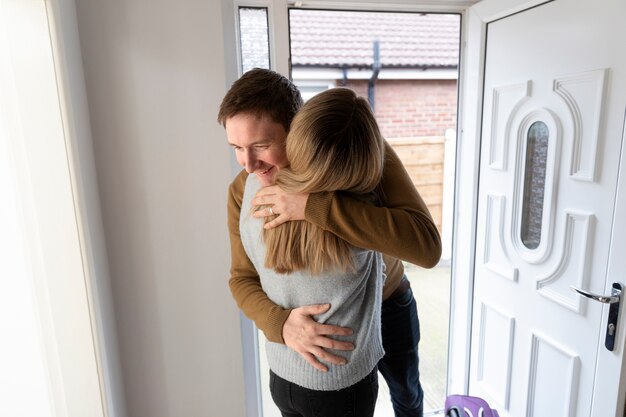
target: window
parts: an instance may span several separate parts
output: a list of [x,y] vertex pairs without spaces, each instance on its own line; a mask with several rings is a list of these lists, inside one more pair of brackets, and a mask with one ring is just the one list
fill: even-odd
[[526,156],[524,180],[521,232],[521,238],[524,245],[529,249],[535,249],[540,246],[541,241],[542,223],[544,202],[548,146],[549,130],[545,122],[537,121],[532,124],[528,131],[526,145]]
[[267,8],[261,8],[239,7],[239,35],[241,58],[241,64],[242,74],[254,68],[270,68],[268,25],[268,19]]

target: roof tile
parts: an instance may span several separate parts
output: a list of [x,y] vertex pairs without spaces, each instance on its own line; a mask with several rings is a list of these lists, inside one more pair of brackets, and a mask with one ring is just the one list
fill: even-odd
[[383,67],[433,68],[456,68],[458,60],[460,16],[451,14],[436,14],[381,12],[357,12],[290,9],[290,26],[291,57],[293,66],[330,66],[369,67],[373,62],[373,41],[380,40],[380,59]]

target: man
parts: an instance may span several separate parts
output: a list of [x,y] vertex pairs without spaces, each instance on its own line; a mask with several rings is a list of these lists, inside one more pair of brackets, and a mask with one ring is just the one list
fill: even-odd
[[381,190],[382,200],[380,206],[374,206],[341,193],[288,194],[272,184],[276,172],[288,165],[285,150],[285,141],[293,118],[302,104],[300,93],[288,79],[270,70],[256,69],[246,73],[236,81],[223,99],[217,119],[225,127],[229,143],[233,147],[239,164],[244,168],[230,186],[228,206],[231,253],[231,291],[239,307],[264,333],[270,342],[283,343],[300,354],[313,366],[323,372],[328,369],[324,363],[339,364],[345,363],[338,351],[353,349],[351,344],[332,337],[350,335],[351,329],[317,323],[313,317],[328,310],[329,305],[302,306],[291,310],[283,309],[271,301],[262,289],[258,274],[244,251],[239,234],[239,217],[245,180],[249,174],[255,174],[265,187],[255,197],[252,204],[269,206],[254,216],[279,215],[265,227],[275,227],[287,221],[302,220],[311,222],[358,247],[375,250],[385,254],[386,274],[381,321],[383,344],[386,354],[379,364],[379,370],[388,383],[396,416],[423,416],[423,392],[419,381],[418,358],[419,326],[416,304],[400,259],[425,267],[433,267],[439,260],[441,252],[440,238],[431,216],[394,151],[387,145]]

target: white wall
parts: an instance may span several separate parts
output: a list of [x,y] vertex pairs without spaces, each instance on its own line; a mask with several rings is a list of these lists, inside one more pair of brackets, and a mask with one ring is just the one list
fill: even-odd
[[215,121],[219,103],[227,88],[219,3],[214,1],[85,0],[77,3],[77,13],[106,243],[107,247],[128,415],[134,417],[241,416],[245,414],[238,311],[228,291],[229,249],[226,222],[226,191],[231,178],[230,157],[223,130]]

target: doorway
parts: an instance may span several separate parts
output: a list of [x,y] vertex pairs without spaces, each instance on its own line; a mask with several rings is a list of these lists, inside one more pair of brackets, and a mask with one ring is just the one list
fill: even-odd
[[[405,262],[405,268],[416,297],[421,325],[420,358],[421,382],[423,386],[426,416],[442,411],[446,392],[447,378],[452,218],[456,140],[457,87],[461,16],[459,14],[288,9],[290,66],[291,78],[299,88],[305,100],[326,89],[340,86],[349,88],[370,101],[383,135],[402,160],[417,189],[428,206],[441,234],[444,247],[442,259],[437,267],[427,270]],[[269,65],[272,55],[267,47],[271,32],[268,28],[271,14],[261,7],[240,8],[240,37],[242,73],[255,66]],[[263,347],[264,335],[258,334],[262,405],[265,417],[277,415],[268,390],[267,369]],[[380,377],[381,386],[376,417],[389,417],[393,415],[388,388]]]
[[[476,257],[476,236],[481,233],[476,226],[478,199],[478,174],[482,125],[483,80],[485,76],[485,49],[488,26],[506,16],[511,16],[544,3],[563,5],[565,10],[585,8],[596,13],[603,12],[617,18],[624,7],[622,2],[611,0],[602,0],[602,7],[582,2],[563,0],[556,2],[516,0],[505,4],[490,1],[482,2],[468,8],[473,2],[466,2],[464,7],[450,11],[462,13],[464,22],[462,93],[462,110],[459,115],[458,143],[457,147],[458,171],[455,200],[455,227],[453,275],[462,279],[455,279],[451,291],[453,306],[450,319],[455,332],[450,334],[450,349],[448,355],[448,367],[454,371],[449,373],[448,390],[452,393],[472,393],[494,397],[485,391],[472,391],[478,386],[470,382],[470,344],[477,341],[469,335],[472,328],[472,295],[474,291],[474,264],[482,258]],[[623,342],[626,332],[623,325],[618,325],[615,352],[611,353],[601,351],[594,367],[609,378],[596,378],[594,391],[602,394],[603,400],[593,401],[591,415],[622,415],[622,411],[616,414],[615,407],[624,404],[624,388],[620,389],[623,371]],[[278,39],[271,41],[274,48],[271,55],[271,66],[286,74],[290,72],[287,40],[282,34],[288,32],[288,24],[281,21],[287,9],[282,7],[283,1],[275,0],[264,3],[270,4],[267,21],[277,27]],[[619,36],[606,36],[610,29],[622,30],[623,25],[588,26],[586,23],[577,27],[595,31],[583,41],[605,46],[594,48],[596,52],[607,51],[607,60],[621,58],[623,54],[613,53],[620,50]],[[613,121],[618,114],[623,131],[618,136],[623,141],[624,112],[625,104],[622,96],[616,93],[626,89],[611,86],[623,83],[623,66],[616,67],[609,62],[589,71],[610,67],[608,95],[618,103],[610,106]],[[613,256],[623,252],[624,244],[623,234],[613,234],[607,276],[623,275],[625,257]],[[485,317],[487,323],[503,323],[501,311],[489,305]],[[620,191],[613,213],[624,207],[624,180],[617,183]],[[552,352],[548,338],[538,339],[536,352]],[[619,230],[623,217],[612,216],[614,230]],[[601,327],[606,325],[608,307],[602,309]],[[492,213],[501,206],[497,199],[491,198]],[[365,3],[372,3],[371,7],[379,9],[382,5],[373,5],[374,1],[362,1],[357,7],[368,7]],[[603,288],[596,288],[601,294],[610,291],[611,281]],[[500,390],[496,395],[496,408],[504,397]],[[483,374],[495,381],[499,375],[485,373],[483,367]],[[558,17],[555,21],[567,27],[568,21]],[[563,46],[572,47],[575,43],[568,41]],[[620,156],[622,168],[624,164],[624,152]],[[332,7],[329,2],[323,2],[324,7]],[[529,26],[518,30],[523,34]],[[483,358],[489,355],[483,350],[481,354]],[[307,2],[306,8],[317,2]],[[530,25],[534,27],[538,23],[533,21]],[[272,10],[272,4],[279,5]],[[599,44],[598,35],[603,39]]]

